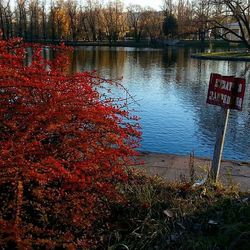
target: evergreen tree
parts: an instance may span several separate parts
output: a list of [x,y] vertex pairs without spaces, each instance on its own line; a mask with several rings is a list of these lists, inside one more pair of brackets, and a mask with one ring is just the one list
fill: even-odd
[[178,29],[178,25],[177,20],[173,14],[166,13],[166,15],[164,19],[163,26],[163,33],[167,36],[173,38],[177,33]]

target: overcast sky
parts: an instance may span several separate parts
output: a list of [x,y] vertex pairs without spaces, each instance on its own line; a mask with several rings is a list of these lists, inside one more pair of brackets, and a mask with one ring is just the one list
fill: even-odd
[[159,10],[160,8],[163,4],[163,0],[123,0],[124,3],[127,7],[130,4],[138,4],[144,7],[149,6],[155,9]]
[[[148,6],[157,10],[160,10],[162,5],[163,5],[164,0],[120,0],[124,3],[125,7],[126,7],[131,4],[138,4],[142,6],[143,7],[148,7]],[[109,2],[109,0],[100,0],[100,2],[105,3]],[[80,0],[83,2],[84,2],[84,0]]]
[[[143,7],[148,7],[148,6],[153,8],[157,10],[160,10],[162,5],[163,5],[164,0],[163,2],[163,0],[121,0],[125,5],[126,8],[129,4],[138,4],[142,6]],[[10,0],[10,1],[13,7],[15,0]],[[105,2],[103,3],[110,1],[108,0],[100,0],[100,2]],[[80,0],[79,2],[83,2],[84,4],[84,0]],[[46,0],[47,3],[51,2],[49,1],[51,0]],[[0,0],[1,1],[3,0]]]

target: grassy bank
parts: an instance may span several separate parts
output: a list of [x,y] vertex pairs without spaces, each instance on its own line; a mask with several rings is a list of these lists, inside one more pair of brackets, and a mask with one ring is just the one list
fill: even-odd
[[193,58],[202,59],[220,60],[224,60],[241,61],[250,61],[250,54],[249,52],[235,51],[223,51],[225,52],[220,52],[202,53],[192,55]]
[[179,44],[177,45],[187,47],[199,48],[201,47],[208,48],[212,46],[214,48],[231,48],[229,47],[233,45],[228,43],[228,42],[221,40],[213,40],[211,41],[207,40],[203,41],[197,40],[180,40]]
[[[32,184],[26,185],[24,193],[25,199],[23,204],[22,225],[29,228],[27,235],[21,235],[26,249],[76,249],[77,242],[84,240],[88,243],[84,249],[106,249],[110,250],[137,249],[250,249],[250,244],[248,240],[250,236],[250,209],[249,194],[238,193],[236,186],[232,186],[226,189],[221,186],[210,183],[204,186],[192,187],[191,182],[170,184],[157,177],[150,177],[140,172],[129,172],[129,180],[124,184],[117,184],[117,188],[123,196],[121,202],[101,201],[98,209],[99,217],[91,227],[70,222],[68,218],[62,216],[59,211],[55,214],[57,203],[52,201],[47,201],[45,197],[41,198],[39,186]],[[0,222],[4,219],[11,224],[15,213],[14,209],[13,190],[9,187],[1,188],[0,198],[2,206],[0,212]],[[16,249],[12,230],[7,230],[7,226],[0,223],[0,247],[4,249]],[[58,232],[54,236],[49,232],[52,228]]]
[[127,185],[121,187],[127,198],[128,202],[127,206],[113,207],[114,211],[112,214],[118,215],[114,219],[116,222],[116,227],[111,234],[112,249],[123,249],[121,248],[116,248],[122,244],[127,246],[127,249],[234,249],[250,249],[250,244],[247,240],[250,235],[250,205],[247,195],[241,194],[232,186],[226,189],[219,185],[208,184],[194,189],[190,183],[177,183],[173,185],[166,183],[161,178],[151,178],[138,174],[133,177]]

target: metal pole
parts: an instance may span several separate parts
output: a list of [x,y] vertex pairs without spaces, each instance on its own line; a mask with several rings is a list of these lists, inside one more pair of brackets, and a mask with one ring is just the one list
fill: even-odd
[[222,108],[221,110],[219,122],[217,130],[216,141],[214,149],[214,153],[213,158],[211,170],[211,176],[213,180],[217,181],[218,179],[220,168],[223,150],[225,137],[228,121],[230,110],[231,109],[226,109]]

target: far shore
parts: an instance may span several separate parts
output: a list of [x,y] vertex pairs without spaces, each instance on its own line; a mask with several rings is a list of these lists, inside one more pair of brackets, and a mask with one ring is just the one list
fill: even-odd
[[[171,182],[176,181],[190,181],[190,155],[182,155],[166,154],[146,152],[140,152],[140,156],[138,158],[139,161],[143,161],[145,164],[138,166],[151,175],[158,175],[162,177]],[[228,185],[234,184],[239,185],[240,190],[250,192],[250,162],[230,160],[222,160],[220,174],[220,179],[223,184]],[[206,178],[207,172],[211,165],[211,160],[207,158],[195,157],[194,160],[194,168],[195,172],[194,176],[198,179]]]
[[100,46],[119,47],[123,47],[146,48],[166,48],[170,46],[171,47],[186,47],[205,48],[211,46],[211,44],[215,47],[229,47],[229,43],[219,40],[208,41],[192,40],[187,40],[183,39],[177,40],[169,40],[164,41],[158,40],[147,40],[143,39],[139,41],[131,40],[119,40],[115,42],[110,42],[105,40],[103,41],[91,41],[75,40],[77,41],[69,40],[57,39],[51,40],[53,39],[49,39],[47,40],[25,40],[28,42],[40,43],[45,44],[59,44],[64,43],[65,45],[77,47],[78,46]]
[[236,61],[246,61],[246,62],[250,61],[250,53],[245,51],[246,52],[238,51],[227,51],[223,52],[219,52],[205,53],[192,54],[191,57],[196,59],[213,60],[219,60]]

